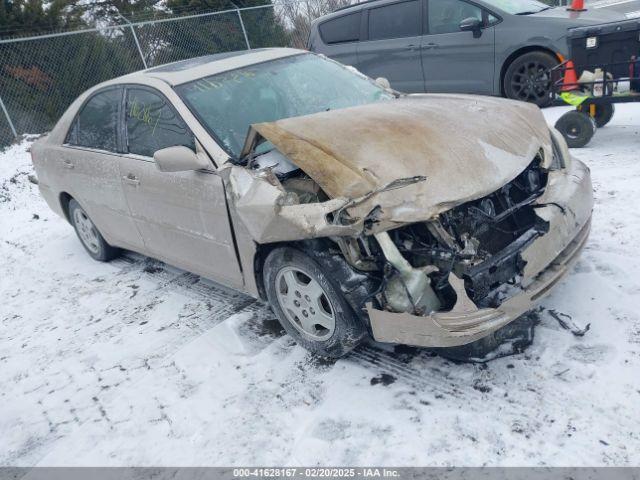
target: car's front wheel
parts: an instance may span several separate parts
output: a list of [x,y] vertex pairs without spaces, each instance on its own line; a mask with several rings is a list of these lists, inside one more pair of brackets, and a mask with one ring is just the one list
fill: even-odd
[[118,256],[119,252],[117,248],[110,246],[103,237],[86,212],[75,199],[71,199],[69,203],[69,217],[80,240],[85,249],[94,260],[101,261],[108,261]]
[[321,264],[300,250],[286,247],[272,250],[265,261],[263,273],[267,297],[283,328],[302,346],[320,356],[337,358],[343,356],[360,343],[366,333],[363,323],[355,314],[340,291],[339,287],[330,279],[330,275]]
[[505,73],[503,81],[503,87],[506,97],[527,102],[534,103],[540,107],[544,107],[551,104],[552,98],[551,83],[552,83],[550,70],[558,64],[558,60],[550,54],[538,51],[534,51],[522,55],[516,58],[508,67]]

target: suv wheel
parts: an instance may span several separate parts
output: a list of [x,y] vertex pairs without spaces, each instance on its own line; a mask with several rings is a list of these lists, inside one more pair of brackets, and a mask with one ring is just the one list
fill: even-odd
[[358,345],[366,334],[365,327],[355,314],[341,293],[340,288],[330,280],[330,274],[317,262],[301,251],[286,247],[276,249],[269,254],[265,262],[263,275],[268,299],[282,326],[301,346],[320,356],[337,358],[343,356]]
[[534,103],[540,107],[549,106],[552,100],[551,81],[552,83],[550,70],[558,64],[558,60],[546,52],[531,52],[518,57],[510,64],[505,73],[503,81],[503,86],[506,97],[513,99]]
[[119,250],[109,245],[104,239],[85,211],[75,199],[71,199],[69,203],[69,217],[84,248],[94,260],[101,261],[108,261],[118,256]]

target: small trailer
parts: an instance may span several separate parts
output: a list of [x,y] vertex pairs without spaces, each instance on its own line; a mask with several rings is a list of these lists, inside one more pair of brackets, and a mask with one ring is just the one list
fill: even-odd
[[570,147],[577,148],[587,145],[595,133],[596,129],[605,126],[611,119],[615,111],[614,103],[640,102],[640,19],[570,29],[568,35],[570,57],[551,70],[552,93],[556,99],[575,106],[575,110],[565,113],[556,123],[555,127],[562,133]]

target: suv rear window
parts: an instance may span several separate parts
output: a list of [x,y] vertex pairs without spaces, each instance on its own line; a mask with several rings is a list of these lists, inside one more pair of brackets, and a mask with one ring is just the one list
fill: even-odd
[[413,0],[370,9],[368,23],[369,40],[374,40],[394,38],[411,37],[421,35],[422,25],[421,5],[419,0]]
[[333,19],[327,21],[319,25],[320,34],[323,40],[326,44],[331,44],[357,41],[359,40],[361,11],[355,13],[349,14]]

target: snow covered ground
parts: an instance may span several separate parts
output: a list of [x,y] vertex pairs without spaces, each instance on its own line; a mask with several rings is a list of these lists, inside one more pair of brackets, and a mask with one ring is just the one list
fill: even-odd
[[[523,353],[482,364],[456,364],[414,348],[390,351],[371,344],[334,363],[319,361],[291,342],[263,304],[194,276],[132,253],[109,264],[94,263],[84,251],[70,226],[50,212],[28,177],[32,172],[27,141],[0,154],[0,465],[249,465],[313,464],[386,465],[640,465],[640,230],[638,187],[640,183],[640,106],[622,105],[610,125],[598,132],[588,148],[572,152],[592,168],[596,201],[591,239],[582,257],[570,275],[543,304],[534,343]],[[586,335],[578,338],[560,327],[554,316],[569,316],[578,326],[592,325]],[[545,113],[552,122],[561,111],[553,108]]]

